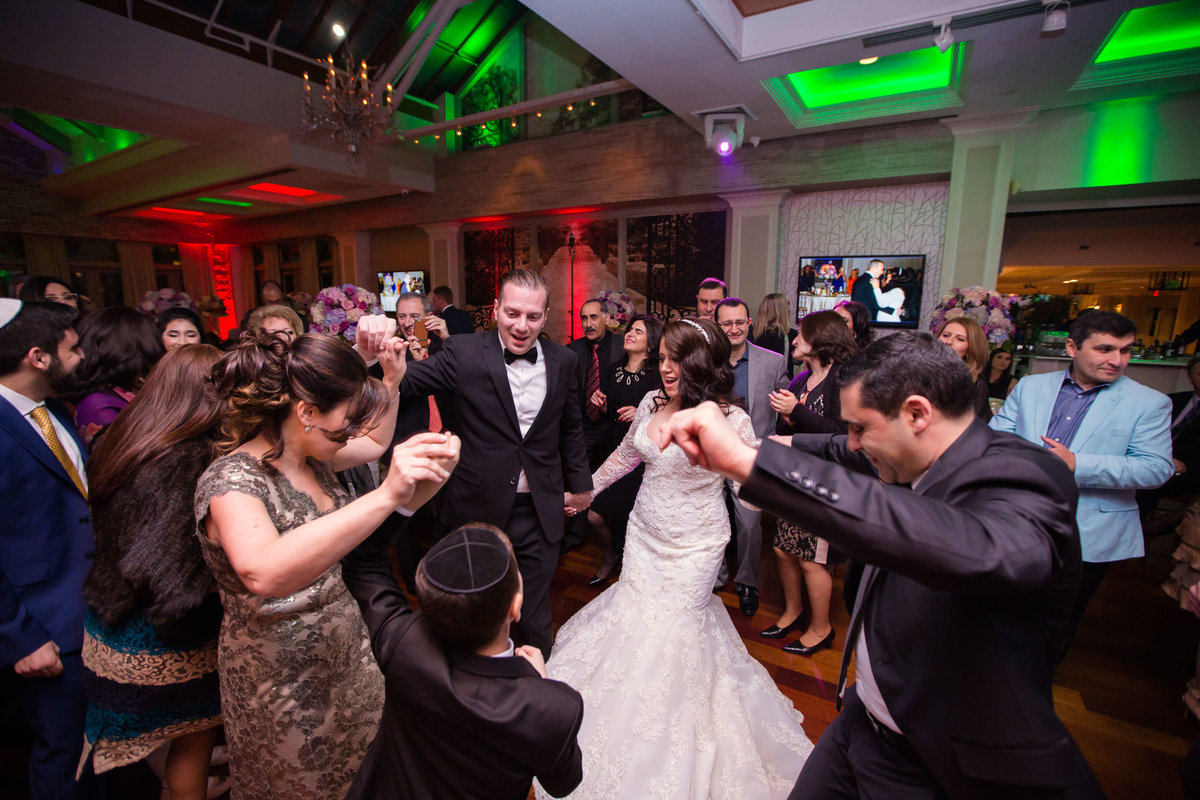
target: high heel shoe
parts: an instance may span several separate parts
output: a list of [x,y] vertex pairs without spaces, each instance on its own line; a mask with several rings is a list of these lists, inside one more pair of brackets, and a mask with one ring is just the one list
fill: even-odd
[[802,645],[799,639],[783,647],[784,651],[789,653],[806,656],[811,656],[818,652],[830,648],[834,640],[835,632],[832,628],[828,635],[819,642],[811,646]]
[[783,627],[777,625],[773,625],[760,632],[760,636],[767,638],[781,638],[794,631],[798,631],[802,633],[807,628],[810,615],[806,608],[793,622]]
[[588,586],[593,588],[605,585],[613,575],[619,570],[622,561],[619,557],[610,568],[603,576],[598,571],[587,583]]

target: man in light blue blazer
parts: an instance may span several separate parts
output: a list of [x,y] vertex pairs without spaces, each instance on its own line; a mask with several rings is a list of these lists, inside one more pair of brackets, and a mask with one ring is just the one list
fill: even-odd
[[1164,395],[1124,376],[1136,335],[1134,322],[1115,312],[1085,311],[1071,324],[1066,349],[1072,361],[1067,370],[1022,377],[990,424],[995,430],[1012,432],[1059,455],[1072,471],[1080,491],[1076,518],[1082,546],[1083,568],[1073,621],[1069,629],[1072,633],[1111,562],[1144,555],[1143,539],[1135,495],[1138,490],[1157,488],[1173,475],[1170,429],[1171,401]]

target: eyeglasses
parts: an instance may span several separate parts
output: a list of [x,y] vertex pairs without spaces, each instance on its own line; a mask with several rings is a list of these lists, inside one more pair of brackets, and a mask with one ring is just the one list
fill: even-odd
[[721,328],[727,330],[734,328],[744,328],[749,324],[749,320],[745,319],[739,320],[726,320],[718,323]]
[[44,296],[44,300],[48,302],[72,302],[78,300],[78,295],[74,293],[68,292],[60,295],[48,294]]

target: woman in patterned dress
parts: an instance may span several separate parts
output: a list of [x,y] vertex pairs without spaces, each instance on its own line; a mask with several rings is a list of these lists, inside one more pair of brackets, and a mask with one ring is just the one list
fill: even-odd
[[142,389],[98,441],[88,465],[96,547],[95,561],[82,590],[87,607],[83,653],[85,691],[88,702],[84,759],[92,757],[96,774],[138,761],[167,743],[166,784],[171,800],[204,800],[211,749],[221,721],[216,670],[218,629],[222,611],[195,535],[192,499],[198,478],[211,461],[213,437],[223,404],[211,388],[210,374],[221,353],[209,345],[189,345],[172,351],[151,371]]
[[[846,425],[840,418],[840,366],[858,354],[858,347],[842,316],[833,310],[807,314],[801,321],[792,357],[807,364],[807,368],[793,380],[787,389],[770,393],[769,402],[780,415],[776,433],[788,436],[798,433],[846,433]],[[832,645],[834,633],[829,617],[832,589],[828,543],[823,539],[780,518],[776,525],[774,547],[785,597],[785,608],[775,624],[760,633],[766,638],[781,638],[796,630],[802,632],[798,639],[784,646],[784,651],[809,656]],[[803,604],[804,589],[807,593],[808,605]]]
[[282,336],[251,332],[214,369],[218,391],[228,399],[218,450],[223,453],[200,478],[194,499],[199,538],[225,609],[219,639],[219,674],[234,800],[341,800],[377,731],[383,700],[383,684],[358,607],[343,583],[338,561],[399,507],[416,508],[434,492],[457,458],[457,439],[433,432],[414,436],[395,449],[390,471],[380,487],[351,502],[333,472],[377,459],[392,439],[398,385],[403,375],[405,346],[382,316],[359,321],[359,352],[376,354],[384,372],[383,382],[369,377],[364,359],[338,338],[317,334],[302,335],[289,344]]

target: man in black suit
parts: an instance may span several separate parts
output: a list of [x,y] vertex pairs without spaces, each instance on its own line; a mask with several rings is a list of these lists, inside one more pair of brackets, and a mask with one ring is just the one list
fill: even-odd
[[584,496],[592,487],[580,416],[576,356],[565,347],[539,337],[547,319],[549,288],[542,275],[528,270],[512,270],[501,277],[494,314],[497,330],[447,338],[439,354],[410,364],[401,387],[401,396],[448,394],[463,443],[462,459],[442,494],[438,519],[446,531],[476,520],[505,529],[513,543],[525,587],[525,612],[516,628],[520,637],[548,655],[552,641],[549,591],[564,530],[564,476],[570,494],[569,505],[582,508],[591,502]]
[[571,342],[568,346],[577,356],[579,367],[579,390],[580,408],[589,464],[594,473],[617,445],[612,440],[613,425],[604,407],[615,365],[620,364],[624,357],[623,338],[608,331],[609,315],[605,302],[599,299],[590,299],[581,306],[579,314],[584,336]]
[[864,305],[869,310],[869,319],[873,322],[877,320],[877,316],[880,311],[889,314],[894,313],[894,307],[879,307],[872,282],[878,283],[884,272],[885,266],[883,262],[877,259],[869,262],[865,275],[860,276],[854,283],[852,290],[851,299]]
[[1142,490],[1137,493],[1137,500],[1143,521],[1150,519],[1162,494],[1200,494],[1200,356],[1194,356],[1187,362],[1186,371],[1192,390],[1173,393],[1169,395],[1172,404],[1171,419],[1172,456],[1175,474],[1161,487],[1151,490]]
[[740,497],[825,536],[863,566],[847,576],[852,616],[839,685],[841,698],[850,652],[856,653],[857,682],[844,693],[845,707],[819,740],[790,796],[797,799],[869,797],[906,798],[1091,798],[1104,796],[1078,749],[1054,711],[1051,689],[1053,665],[1064,644],[1080,567],[1080,545],[1075,523],[1076,487],[1067,466],[1051,454],[1016,437],[993,431],[973,416],[973,383],[962,361],[926,333],[902,332],[874,343],[842,370],[841,415],[849,424],[849,436],[797,435],[790,446],[767,440],[757,453],[740,442],[715,404],[677,413],[662,433],[662,444],[675,440],[699,463],[744,483]]
[[447,333],[451,335],[467,334],[475,332],[475,326],[469,313],[458,308],[453,305],[453,293],[450,287],[444,285],[434,288],[430,294],[432,308],[436,315],[445,321]]

